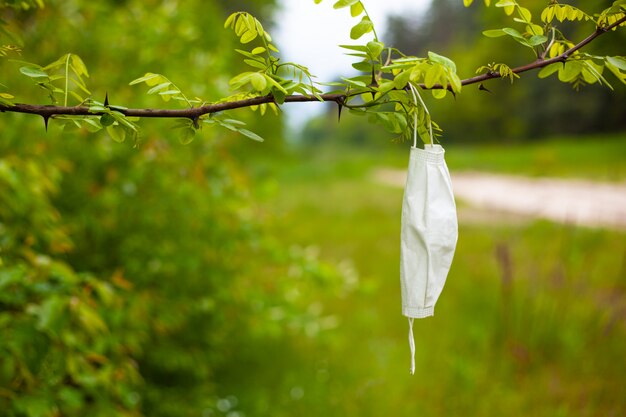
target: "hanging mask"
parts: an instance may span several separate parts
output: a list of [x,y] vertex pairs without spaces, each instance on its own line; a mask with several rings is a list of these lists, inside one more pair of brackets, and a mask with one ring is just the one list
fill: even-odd
[[[439,145],[432,144],[432,127],[431,129],[431,144],[426,144],[424,150],[417,148],[417,134],[414,132],[414,143],[411,149],[407,180],[403,200],[401,230],[401,266],[400,270],[402,297],[402,314],[409,318],[409,342],[411,350],[411,375],[415,370],[415,347],[413,335],[413,319],[426,317],[434,315],[434,307],[443,289],[452,261],[458,237],[458,227],[456,209],[449,172],[444,157],[444,149]],[[416,102],[419,95],[411,85]]]

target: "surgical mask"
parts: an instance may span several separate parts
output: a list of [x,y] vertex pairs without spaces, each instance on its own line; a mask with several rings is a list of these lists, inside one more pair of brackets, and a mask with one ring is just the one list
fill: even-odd
[[400,270],[402,299],[402,314],[409,319],[409,342],[411,353],[411,374],[415,373],[415,346],[413,334],[413,319],[434,316],[434,307],[443,289],[452,261],[458,237],[458,227],[455,202],[449,173],[444,157],[444,149],[439,145],[427,144],[424,149],[416,148],[416,135],[414,135],[414,145],[411,149],[407,180],[403,199],[401,229],[401,266]]

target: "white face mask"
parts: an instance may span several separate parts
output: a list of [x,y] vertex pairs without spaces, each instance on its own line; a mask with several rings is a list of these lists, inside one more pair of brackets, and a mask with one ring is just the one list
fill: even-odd
[[412,358],[411,363],[411,375],[415,370],[415,347],[412,328],[414,318],[422,318],[434,315],[434,307],[443,289],[456,247],[458,232],[456,209],[449,172],[444,159],[444,149],[439,145],[426,145],[424,150],[415,147],[411,148],[411,152],[402,210],[401,249],[401,270],[402,314],[409,318],[409,340]]

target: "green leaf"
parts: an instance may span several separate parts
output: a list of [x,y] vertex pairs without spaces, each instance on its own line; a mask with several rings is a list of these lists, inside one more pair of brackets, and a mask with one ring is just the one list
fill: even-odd
[[540,78],[546,78],[551,75],[560,70],[561,69],[563,64],[559,62],[560,63],[554,63],[547,66],[543,68],[539,71],[538,76]]
[[527,32],[532,34],[533,35],[544,35],[544,31],[543,27],[535,24],[528,24],[526,28]]
[[584,67],[581,73],[584,79],[588,84],[592,84],[596,82],[600,82],[600,84],[604,84],[612,90],[614,89],[611,85],[602,75],[604,68],[602,65],[595,64],[592,60],[583,61]]
[[345,78],[342,77],[342,79],[350,84],[354,85],[354,86],[363,88],[367,87],[366,83],[363,82],[358,80]]
[[371,68],[371,66],[370,62],[366,61],[362,61],[362,62],[353,63],[352,66],[352,67],[358,71],[365,72],[370,72]]
[[338,0],[333,6],[334,9],[339,9],[351,6],[359,2],[359,0]]
[[506,36],[506,33],[501,29],[494,29],[492,30],[486,30],[482,32],[484,36],[489,37],[499,37]]
[[8,93],[0,93],[0,103],[7,106],[13,105],[13,102],[11,101],[14,97],[14,96]]
[[532,46],[536,46],[544,43],[547,41],[547,37],[542,35],[532,35],[528,40],[528,44]]
[[355,40],[358,39],[367,33],[371,32],[373,29],[373,24],[367,16],[364,16],[360,22],[351,29],[350,35],[351,39]]
[[367,52],[367,48],[366,46],[358,45],[339,45],[340,48],[361,52]]
[[396,89],[402,89],[406,86],[409,81],[411,74],[411,70],[409,69],[410,70],[405,70],[396,75],[394,79],[394,85]]
[[104,127],[112,126],[115,121],[115,119],[109,114],[105,114],[100,117],[100,124]]
[[432,91],[432,93],[433,97],[437,99],[444,99],[447,94],[447,90],[445,89],[435,89],[430,91]]
[[430,61],[433,62],[440,64],[447,68],[451,71],[456,73],[456,66],[454,62],[448,58],[444,56],[437,54],[433,52],[429,51],[428,54]]
[[458,93],[461,91],[462,87],[462,82],[459,76],[455,73],[449,73],[448,76],[448,81],[449,81],[452,88],[453,92]]
[[626,84],[626,74],[622,73],[619,67],[611,63],[616,61],[612,61],[606,60],[605,66],[614,74],[614,76],[618,78],[621,82]]
[[165,91],[161,91],[157,94],[161,95],[168,96],[176,95],[180,95],[182,93],[178,90],[167,90]]
[[160,91],[164,90],[170,86],[171,84],[172,83],[168,81],[163,83],[162,83],[155,86],[148,90],[147,94],[153,94]]
[[521,39],[525,41],[525,39],[521,33],[515,29],[514,28],[510,28],[506,27],[508,28],[503,28],[502,31],[511,36],[517,39]]
[[395,88],[395,84],[394,81],[384,81],[377,87],[377,91],[383,93],[385,93]]
[[20,72],[25,75],[32,78],[46,78],[49,76],[46,72],[39,68],[33,67],[24,66],[19,69]]
[[126,136],[126,132],[124,129],[117,125],[106,126],[106,131],[110,138],[116,142],[121,143],[125,141]]
[[267,69],[267,65],[263,62],[263,63],[257,60],[249,59],[244,59],[244,62],[249,65],[255,68],[261,69],[263,70]]
[[554,7],[553,5],[550,5],[545,8],[544,9],[541,14],[541,20],[545,23],[550,23],[553,19],[555,14]]
[[264,53],[266,50],[266,48],[260,46],[255,48],[250,52],[255,55],[256,55]]
[[[278,90],[283,94],[283,97],[289,94],[287,90],[277,81],[270,76],[266,74],[262,74],[266,79],[266,81],[273,85]],[[283,98],[283,102],[279,102],[279,104],[283,104],[284,100],[284,98]],[[276,98],[277,92],[274,93],[274,94]]]
[[369,41],[366,46],[368,54],[369,55],[371,59],[375,60],[379,57],[382,52],[384,48],[384,44],[380,42],[374,41]]
[[424,83],[427,88],[431,88],[439,82],[440,77],[444,71],[442,66],[438,65],[432,65],[426,72],[424,79]]
[[89,77],[88,71],[84,63],[78,55],[72,54],[71,55],[72,66],[77,76],[81,76],[83,75]]
[[131,119],[122,113],[118,111],[113,111],[110,113],[120,125],[124,126],[129,130],[136,132],[138,131],[138,127],[130,121]]
[[233,24],[235,19],[238,14],[237,12],[230,14],[225,21],[224,26],[225,30],[227,28]]
[[267,86],[267,81],[265,77],[262,74],[258,73],[253,73],[250,78],[250,82],[255,90],[260,91],[264,91]]
[[620,69],[626,71],[626,58],[624,57],[618,56],[612,57],[607,55],[606,60],[606,61],[615,67]]
[[240,37],[240,41],[242,44],[246,44],[257,38],[258,34],[257,32],[252,30],[248,30]]
[[151,83],[150,81],[154,80],[160,77],[163,77],[159,74],[151,73],[147,73],[142,77],[138,78],[130,82],[129,85],[134,85],[139,83],[144,82],[150,86],[150,85],[154,85],[159,82]]
[[229,82],[232,88],[236,89],[240,88],[247,83],[249,83],[252,76],[253,72],[245,72],[240,74],[239,74],[231,79]]
[[[290,93],[277,81],[270,76],[266,74],[263,74],[263,75],[268,83],[272,84],[276,89],[286,96],[286,95]],[[276,92],[275,90],[274,96],[276,96]],[[282,103],[277,103],[280,104],[284,104]]]
[[502,1],[498,1],[495,5],[497,7],[511,7],[517,5],[517,2],[513,0],[500,0]]
[[583,68],[582,62],[577,61],[567,61],[564,65],[559,71],[559,80],[563,82],[570,82],[577,78],[581,72]]
[[351,15],[352,17],[356,17],[363,13],[364,12],[364,8],[361,2],[359,0],[358,2],[353,4],[350,9]]
[[180,129],[179,138],[180,143],[184,145],[186,145],[192,142],[195,137],[196,131],[193,127],[189,126],[184,128]]
[[272,92],[275,102],[280,105],[284,104],[286,95],[288,95],[283,91],[285,90],[278,89],[277,90],[273,90]]
[[532,15],[530,11],[526,8],[522,7],[519,7],[518,10],[522,18],[523,22],[528,23],[530,23],[532,19]]
[[246,129],[237,129],[238,132],[251,139],[259,142],[263,142],[265,140],[264,139],[255,133]]

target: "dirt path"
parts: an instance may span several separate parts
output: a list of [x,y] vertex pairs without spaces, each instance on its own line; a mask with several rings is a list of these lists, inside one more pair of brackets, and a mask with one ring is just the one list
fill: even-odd
[[[534,178],[474,172],[458,172],[451,174],[455,196],[460,200],[470,205],[475,210],[464,213],[474,217],[482,212],[485,221],[493,215],[505,215],[509,214],[548,219],[554,221],[587,226],[626,229],[626,184],[622,183],[613,184],[587,181],[546,178]],[[406,176],[406,170],[379,169],[374,172],[374,180],[392,186],[404,187]],[[459,210],[459,217],[463,220],[463,209]]]

